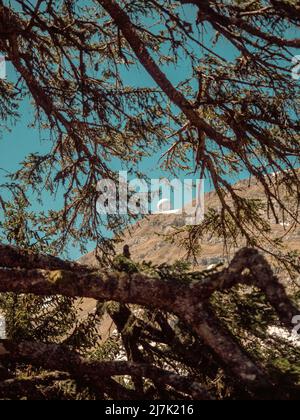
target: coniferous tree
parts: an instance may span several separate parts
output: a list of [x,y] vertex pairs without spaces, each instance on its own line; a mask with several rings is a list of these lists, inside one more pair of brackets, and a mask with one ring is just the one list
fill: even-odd
[[[0,395],[9,398],[213,398],[297,398],[299,391],[298,347],[279,337],[276,348],[268,327],[281,325],[290,330],[299,311],[296,306],[298,295],[288,296],[261,251],[293,277],[299,272],[299,255],[284,248],[283,238],[272,235],[272,223],[288,222],[291,231],[299,226],[299,88],[296,57],[300,44],[299,33],[300,9],[297,1],[140,0],[38,1],[0,1],[0,51],[15,69],[16,82],[0,79],[0,110],[2,138],[11,124],[19,122],[21,102],[31,100],[35,111],[34,123],[52,140],[47,154],[30,154],[3,186],[1,231],[3,244],[0,248],[0,291],[13,294],[1,297],[1,306],[7,313],[10,341],[1,343]],[[229,266],[201,273],[191,271],[184,263],[157,267],[150,263],[136,264],[128,253],[112,259],[103,258],[114,251],[114,244],[103,237],[103,225],[117,236],[131,217],[110,216],[104,219],[97,212],[97,182],[103,178],[116,179],[113,162],[119,159],[133,173],[138,174],[141,160],[152,155],[162,148],[164,168],[172,173],[193,171],[210,180],[219,200],[219,209],[209,208],[202,224],[185,229],[183,241],[189,252],[195,252],[206,234],[216,234],[230,248],[246,243],[248,247],[240,251]],[[91,239],[103,256],[100,270],[57,259],[71,242],[83,248]],[[228,177],[237,177],[244,171],[263,191],[263,199],[252,199],[229,182]],[[61,209],[38,213],[31,211],[29,203],[64,190],[64,203]],[[92,297],[100,301],[95,314],[82,324],[77,321],[74,298]],[[105,312],[111,316],[119,332],[103,344],[97,341],[97,328]],[[152,79],[148,86],[128,82],[128,72],[144,71]],[[181,76],[174,83],[171,69]],[[113,378],[131,376],[131,381]]]

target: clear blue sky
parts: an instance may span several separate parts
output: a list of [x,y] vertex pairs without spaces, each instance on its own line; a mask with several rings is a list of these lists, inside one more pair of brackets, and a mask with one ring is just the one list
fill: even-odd
[[[49,139],[49,132],[45,131],[40,132],[31,126],[33,119],[33,105],[27,100],[22,103],[20,110],[21,117],[15,126],[10,126],[10,131],[3,132],[0,139],[0,182],[4,182],[5,171],[11,172],[16,170],[24,158],[30,153],[38,153],[42,154],[46,153],[50,150],[51,146]],[[128,84],[142,86],[153,86],[154,83],[147,73],[141,68],[136,68],[128,72],[124,72],[124,77]],[[158,161],[162,151],[158,151],[158,153],[150,159],[145,160],[141,165],[141,170],[153,178],[157,178],[164,175],[158,168]],[[191,72],[186,61],[182,60],[179,64],[176,69],[167,70],[168,76],[174,84],[177,84],[181,79]],[[227,58],[232,59],[235,53],[234,49],[229,49],[228,45],[221,42],[215,48],[216,52],[220,53]],[[57,197],[56,201],[50,197],[44,202],[45,210],[53,208],[55,209],[59,208],[61,197]],[[7,63],[7,76],[8,80],[15,80],[16,76],[10,63]],[[73,249],[70,252],[70,257],[75,259],[79,257],[79,250]],[[38,203],[32,202],[33,209],[38,209]],[[116,163],[116,170],[122,169],[120,164]],[[239,177],[243,178],[248,175],[242,172]],[[186,17],[192,17],[194,10],[190,9],[191,15]],[[89,248],[93,249],[94,245],[92,243]],[[209,185],[205,187],[208,189]]]
[[[49,140],[49,133],[47,130],[41,131],[32,126],[34,111],[32,104],[27,98],[21,105],[19,110],[21,117],[15,126],[10,126],[8,131],[3,132],[0,139],[0,182],[2,183],[5,179],[6,172],[12,172],[18,169],[19,165],[29,153],[33,153],[46,154],[51,148],[51,143]],[[147,87],[155,86],[154,82],[142,67],[135,67],[128,71],[124,70],[123,78],[128,85],[133,85]],[[140,170],[152,178],[158,178],[166,175],[159,168],[158,161],[163,151],[157,151],[157,154],[145,160],[141,163]],[[182,60],[175,69],[165,68],[169,78],[175,85],[188,75],[191,74],[191,69],[186,60]],[[44,210],[55,209],[59,209],[62,203],[62,196],[58,195],[57,197],[47,197],[44,201]],[[223,45],[219,43],[216,48],[216,52],[224,54],[230,59],[234,56],[234,50],[228,49],[228,45]],[[11,63],[7,62],[7,79],[11,81],[16,80],[16,75]],[[79,249],[69,249],[69,257],[76,260],[80,255]],[[33,199],[32,206],[33,210],[39,210],[40,206]],[[121,170],[121,164],[115,161],[115,171]],[[191,7],[190,12],[190,16],[185,16],[186,19],[192,18],[195,12]],[[90,244],[90,250],[94,249],[94,244]],[[247,174],[241,174],[244,178]],[[209,185],[206,185],[206,189],[209,189]]]

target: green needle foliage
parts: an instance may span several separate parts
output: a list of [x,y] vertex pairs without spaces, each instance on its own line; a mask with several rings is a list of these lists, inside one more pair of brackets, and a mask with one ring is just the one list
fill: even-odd
[[[14,173],[10,173],[1,187],[1,242],[29,251],[64,257],[71,245],[84,252],[91,241],[95,244],[101,267],[135,276],[141,273],[157,279],[181,282],[183,287],[205,280],[222,268],[217,266],[213,271],[195,272],[183,261],[171,265],[155,266],[148,262],[139,265],[125,255],[115,257],[115,242],[120,240],[124,226],[138,218],[135,214],[102,216],[97,211],[97,182],[102,179],[117,181],[116,162],[133,176],[150,177],[143,172],[144,162],[162,152],[161,167],[167,174],[184,176],[193,172],[208,181],[215,191],[218,204],[207,209],[204,221],[199,225],[176,230],[171,239],[186,247],[189,254],[197,256],[204,238],[212,236],[222,240],[228,251],[243,244],[267,254],[278,270],[287,272],[294,280],[300,272],[299,253],[286,248],[284,244],[285,233],[274,236],[271,226],[288,223],[290,233],[299,228],[300,190],[299,83],[297,79],[297,65],[291,61],[299,51],[300,6],[297,0],[214,1],[210,0],[73,0],[55,1],[0,0],[0,51],[14,68],[13,80],[0,80],[0,140],[5,139],[5,133],[21,120],[21,110],[30,105],[34,112],[30,127],[35,127],[49,140],[47,152],[29,154]],[[82,321],[78,316],[78,301],[67,297],[39,297],[28,295],[1,294],[0,307],[6,316],[8,336],[14,341],[40,342],[50,345],[59,343],[92,361],[125,360],[172,371],[201,383],[217,398],[276,398],[274,388],[281,389],[281,397],[286,399],[299,397],[299,349],[287,339],[270,334],[270,326],[281,327],[278,318],[264,294],[253,287],[241,286],[217,292],[204,304],[207,315],[214,313],[240,348],[247,350],[253,360],[261,365],[273,386],[262,393],[243,384],[192,329],[175,315],[156,309],[154,298],[152,309],[112,302],[99,303],[95,312]],[[145,381],[136,373],[118,380],[104,379],[101,390],[89,379],[53,372],[47,372],[18,363],[2,367],[14,378],[13,389],[1,380],[2,368],[0,363],[0,395],[4,398],[55,399],[134,398],[191,398],[195,395],[154,380],[153,371]],[[244,173],[257,187],[259,197],[248,197],[247,192],[230,182],[240,178]],[[100,340],[99,327],[109,314],[117,330],[105,342]],[[40,211],[44,203],[59,196],[59,208]],[[291,297],[297,303],[297,291],[292,290]],[[107,241],[107,230],[114,237]]]

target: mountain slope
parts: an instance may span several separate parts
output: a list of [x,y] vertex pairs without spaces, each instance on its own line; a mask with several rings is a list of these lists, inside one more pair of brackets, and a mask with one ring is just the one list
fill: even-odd
[[[186,259],[186,251],[174,243],[167,242],[166,238],[174,229],[179,228],[185,225],[185,216],[172,214],[157,214],[146,217],[125,231],[122,242],[117,247],[117,252],[121,254],[125,244],[129,246],[132,257],[135,262],[150,261],[156,264],[166,263],[171,264],[178,260]],[[225,252],[223,241],[212,237],[207,237],[203,240],[201,253],[198,259],[198,268],[205,269],[231,258],[237,250],[236,248],[231,250],[229,255]],[[288,226],[283,224],[276,224],[275,220],[270,219],[273,235],[279,237],[286,234],[284,242],[290,250],[300,250],[300,227],[292,232],[288,233]],[[262,187],[254,181],[246,180],[236,183],[234,188],[239,189],[240,194],[248,198],[266,200]],[[108,314],[104,319],[101,326],[101,336],[104,341],[109,337],[114,327]],[[220,203],[216,193],[212,192],[205,195],[205,209],[209,208],[220,209]],[[94,251],[79,259],[82,264],[97,266],[97,261]],[[82,316],[93,311],[95,307],[95,300],[84,300]],[[240,247],[245,246],[241,242]]]
[[[186,258],[186,251],[177,245],[166,240],[166,235],[169,235],[174,229],[183,227],[185,224],[185,216],[173,214],[154,214],[146,217],[125,231],[122,242],[117,247],[117,252],[121,254],[124,244],[129,245],[133,261],[142,262],[143,260],[150,261],[156,264],[167,263],[173,263],[177,260],[181,260]],[[238,249],[232,249],[229,256],[225,251],[223,241],[212,237],[205,237],[203,241],[201,254],[198,259],[198,266],[205,268],[210,265],[216,264],[231,257]],[[279,237],[285,234],[284,242],[292,250],[300,250],[300,228],[292,232],[288,233],[288,224],[276,224],[275,219],[270,219],[273,235]],[[240,194],[250,199],[258,199],[265,200],[265,196],[262,187],[254,181],[244,180],[235,184],[235,188],[238,189]],[[215,192],[205,194],[205,209],[212,208],[216,209],[220,208],[220,202]],[[81,258],[79,262],[89,265],[93,265],[97,264],[94,251]],[[246,245],[241,242],[240,247]]]

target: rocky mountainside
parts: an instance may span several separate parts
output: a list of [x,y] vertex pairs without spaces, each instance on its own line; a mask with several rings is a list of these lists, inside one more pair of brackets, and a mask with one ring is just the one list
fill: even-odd
[[[167,242],[166,238],[173,230],[185,226],[186,215],[170,214],[157,214],[146,217],[134,225],[127,229],[124,233],[123,241],[118,245],[117,252],[121,253],[125,244],[129,246],[132,257],[135,262],[150,261],[156,264],[169,263],[173,263],[177,260],[182,260],[186,259],[186,251],[174,243]],[[198,259],[198,267],[204,269],[230,259],[231,255],[226,254],[222,240],[212,237],[206,237],[202,244],[202,251]],[[271,220],[273,234],[278,237],[286,233],[285,240],[286,245],[292,250],[300,250],[300,228],[292,232],[288,233],[288,224],[280,223],[276,225],[275,220]],[[245,180],[238,182],[235,186],[242,194],[248,198],[259,199],[264,199],[264,194],[262,188],[254,181]],[[84,318],[95,309],[96,303],[93,299],[85,299],[80,306],[79,318]],[[111,333],[114,327],[111,319],[107,316],[104,320],[99,330],[102,340],[105,340]],[[205,208],[213,208],[218,209],[220,206],[216,193],[212,192],[205,195]],[[94,251],[80,258],[79,262],[86,265],[97,266],[97,261]],[[0,315],[0,338],[5,335],[5,324]],[[231,249],[231,254],[234,255],[237,249]],[[245,245],[241,243],[241,247]]]
[[[132,257],[135,262],[150,261],[156,264],[166,263],[170,264],[178,260],[186,259],[186,251],[177,245],[166,240],[166,235],[169,235],[174,229],[179,228],[185,225],[185,216],[174,214],[157,214],[146,217],[134,225],[127,229],[124,233],[123,241],[118,245],[117,252],[121,254],[125,244],[129,246]],[[211,268],[215,265],[230,259],[236,253],[237,249],[232,249],[229,256],[225,251],[223,241],[212,237],[206,237],[202,244],[202,250],[199,256],[197,265],[200,269]],[[300,250],[300,228],[292,232],[288,233],[288,223],[276,223],[275,220],[270,219],[274,236],[279,237],[285,234],[285,244],[292,250]],[[262,188],[255,181],[245,180],[237,183],[234,187],[239,189],[240,193],[248,198],[264,200],[265,197]],[[219,200],[216,193],[212,192],[205,195],[205,208],[213,208],[217,209],[220,207]],[[112,320],[108,317],[104,320],[101,330],[102,339],[107,338],[113,328]],[[80,258],[80,262],[87,265],[97,266],[97,262],[94,251]],[[83,306],[83,314],[93,311],[95,307],[95,302],[91,300],[85,300]],[[240,247],[245,246],[241,242]]]
[[[185,215],[171,214],[154,214],[146,217],[125,231],[123,240],[117,248],[117,252],[121,253],[124,245],[129,245],[133,261],[142,262],[143,260],[150,261],[156,264],[167,263],[173,263],[177,260],[181,260],[186,258],[186,250],[182,249],[176,244],[166,240],[166,236],[176,229],[185,226]],[[202,246],[202,251],[198,259],[198,265],[202,268],[216,264],[230,258],[225,251],[223,241],[217,238],[211,237],[205,237]],[[285,222],[277,224],[274,220],[270,219],[274,236],[279,237],[285,234],[285,242],[291,250],[295,250],[300,249],[300,228],[295,231],[288,233],[289,224]],[[254,181],[246,180],[237,183],[234,188],[239,189],[240,194],[252,199],[260,199],[264,200],[264,194],[261,186]],[[218,209],[220,206],[219,200],[215,192],[205,194],[205,208],[211,208]],[[94,251],[80,259],[81,262],[88,265],[93,265],[97,264]],[[238,249],[232,249],[231,254],[235,253]],[[246,244],[240,243],[241,248]]]

